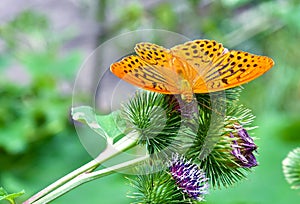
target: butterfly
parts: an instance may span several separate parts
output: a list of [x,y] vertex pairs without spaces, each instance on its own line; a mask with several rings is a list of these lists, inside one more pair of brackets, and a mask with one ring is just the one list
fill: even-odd
[[136,55],[130,55],[117,62],[113,63],[110,67],[111,72],[120,78],[131,84],[146,90],[152,91],[164,94],[180,94],[183,100],[190,103],[193,99],[193,93],[207,93],[220,91],[238,86],[253,80],[266,72],[273,67],[274,61],[270,58],[266,56],[261,56],[242,51],[230,50],[230,51],[221,44],[213,40],[199,40],[189,41],[183,44],[180,44],[169,49],[163,47],[149,42],[143,42],[136,44],[135,49]]

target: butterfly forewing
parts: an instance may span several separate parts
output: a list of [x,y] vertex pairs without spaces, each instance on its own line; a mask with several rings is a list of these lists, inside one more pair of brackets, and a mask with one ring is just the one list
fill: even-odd
[[159,66],[162,68],[166,68],[171,69],[170,62],[172,55],[170,54],[170,50],[167,49],[161,46],[159,46],[155,44],[144,42],[140,43],[139,43],[135,46],[135,50],[138,55],[146,62],[149,64]]
[[219,43],[213,40],[194,40],[196,41],[191,41],[187,42],[184,44],[178,45],[170,49],[175,56],[178,56],[183,60],[190,64],[193,68],[197,70],[199,75],[204,75],[207,71],[207,69],[210,69],[212,64],[213,64],[217,61],[219,61],[221,56],[225,53],[227,49],[226,49]]
[[160,69],[168,73],[169,73],[169,70],[173,71],[177,76],[178,80],[183,79],[187,79],[189,82],[188,77],[193,77],[197,75],[197,73],[194,69],[189,66],[186,65],[186,60],[173,54],[170,50],[160,46],[150,43],[140,43],[136,45],[135,50],[138,55],[148,63],[154,66],[158,69]]
[[110,68],[113,73],[118,77],[129,83],[144,89],[157,92],[166,94],[175,93],[179,93],[177,87],[176,79],[177,75],[173,71],[164,70],[159,68],[154,65],[150,65],[141,58],[137,56],[132,55],[124,58],[120,61],[112,64]]
[[240,51],[231,51],[224,54],[221,63],[218,62],[211,67],[205,74],[205,77],[202,81],[201,79],[194,84],[194,93],[202,93],[203,87],[207,87],[210,92],[222,90],[238,86],[248,82],[260,76],[270,69],[274,64],[273,60],[271,58],[264,56],[260,56]]
[[[192,79],[197,76],[197,72],[186,63],[186,61],[177,56],[173,55],[171,51],[161,46],[156,45],[151,43],[147,43],[143,42],[136,45],[135,50],[136,52],[144,61],[152,66],[152,68],[164,75],[167,82],[172,85],[172,92],[170,93],[176,94],[180,94],[188,89],[187,84],[192,84]],[[188,80],[188,83],[184,82]],[[177,89],[173,89],[174,86]]]

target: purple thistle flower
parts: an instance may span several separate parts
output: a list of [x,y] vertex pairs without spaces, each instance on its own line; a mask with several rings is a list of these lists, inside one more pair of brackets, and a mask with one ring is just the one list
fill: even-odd
[[203,200],[203,195],[208,193],[208,178],[206,178],[205,174],[202,169],[201,169],[195,164],[191,163],[191,161],[186,161],[184,157],[182,155],[180,158],[178,154],[173,154],[171,163],[169,169],[173,178],[180,189],[190,197],[199,201]]
[[236,162],[241,166],[246,168],[250,168],[258,165],[258,164],[255,157],[253,153],[257,148],[253,140],[249,135],[248,133],[242,126],[238,125],[234,125],[234,128],[238,131],[235,133],[230,133],[230,137],[232,138],[236,138],[238,139],[234,140],[232,146],[233,150],[231,152],[233,156],[237,159]]

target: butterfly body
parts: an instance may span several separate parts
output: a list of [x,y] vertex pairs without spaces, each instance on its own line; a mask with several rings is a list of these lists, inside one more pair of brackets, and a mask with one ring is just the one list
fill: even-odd
[[193,99],[193,91],[191,87],[189,82],[186,80],[182,80],[181,83],[181,91],[180,89],[181,93],[180,93],[183,100],[187,102],[191,102]]
[[197,75],[196,76],[196,72],[194,73],[187,73],[186,69],[187,70],[189,70],[194,71],[187,62],[184,61],[179,58],[174,56],[172,59],[170,66],[174,71],[176,74],[177,78],[175,79],[177,82],[178,92],[175,94],[180,94],[183,100],[187,102],[191,102],[193,99],[193,92],[194,94],[193,88],[193,84]]
[[182,98],[188,102],[192,101],[193,93],[206,93],[224,90],[230,88],[246,83],[258,77],[270,69],[274,64],[273,60],[269,57],[256,55],[241,51],[229,50],[223,47],[223,45],[213,40],[195,40],[167,49],[161,46],[154,44],[145,42],[137,44],[135,48],[137,55],[133,55],[123,58],[122,60],[111,65],[111,71],[120,78],[134,85],[147,90],[167,94],[181,94]]

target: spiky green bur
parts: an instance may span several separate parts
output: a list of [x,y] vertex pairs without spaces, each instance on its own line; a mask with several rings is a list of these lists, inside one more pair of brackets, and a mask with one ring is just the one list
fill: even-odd
[[182,124],[182,118],[181,114],[177,112],[175,106],[178,104],[166,100],[165,95],[159,94],[152,92],[141,91],[136,93],[136,94],[128,103],[123,105],[122,110],[122,115],[127,124],[128,131],[136,131],[140,136],[138,142],[139,145],[145,145],[149,154],[153,154],[167,149],[171,151],[182,149],[185,143],[194,139],[195,135],[189,128]]
[[136,190],[128,196],[134,199],[134,203],[196,203],[203,200],[204,195],[208,193],[208,183],[205,174],[197,165],[187,161],[184,157],[174,153],[172,157],[170,161],[166,161],[168,164],[167,168],[163,169],[160,168],[165,165],[160,161],[154,160],[147,162],[136,168],[138,175],[133,179],[129,179],[131,186]]
[[[206,102],[206,105],[199,109],[199,128],[194,145],[187,154],[191,158],[195,159],[199,163],[201,168],[206,172],[206,176],[210,178],[210,182],[212,187],[230,186],[247,176],[247,173],[251,167],[255,166],[256,159],[251,157],[252,160],[248,160],[255,165],[242,165],[241,159],[244,152],[248,155],[254,156],[252,152],[255,151],[256,147],[254,143],[250,145],[254,145],[253,149],[246,151],[245,152],[243,147],[235,144],[236,143],[241,140],[237,130],[240,130],[234,126],[238,126],[245,131],[252,129],[256,127],[251,127],[251,123],[255,117],[251,113],[251,111],[243,106],[238,104],[238,98],[240,89],[232,89],[227,91],[226,92],[226,97],[224,97],[219,101],[224,100],[224,102],[219,105],[225,106],[225,114],[223,116],[219,116],[217,124],[210,124],[213,122],[212,117],[213,109],[211,109],[211,102],[207,99],[208,95],[198,95],[197,97],[198,101]],[[209,142],[213,144],[212,146],[206,147]],[[239,158],[237,158],[237,151],[240,151]],[[247,138],[253,141],[251,137]]]
[[299,189],[300,187],[300,149],[299,147],[290,152],[289,153],[282,163],[283,167],[283,172],[285,177],[287,181],[291,186],[292,189]]
[[[186,200],[180,189],[177,186],[175,182],[172,178],[170,174],[165,171],[152,172],[146,175],[140,167],[137,172],[141,175],[138,175],[133,178],[129,179],[130,183],[134,190],[134,192],[129,193],[128,197],[133,198],[133,204],[138,204],[145,203],[143,204],[166,203],[193,203],[193,200],[191,199]],[[143,170],[146,171],[148,170]]]

